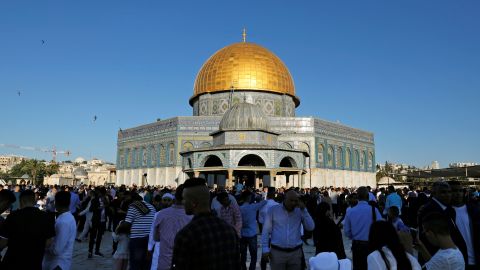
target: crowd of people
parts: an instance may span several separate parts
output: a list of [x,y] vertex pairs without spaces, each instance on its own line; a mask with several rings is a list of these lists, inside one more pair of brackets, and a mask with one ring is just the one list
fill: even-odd
[[[75,242],[88,242],[88,259],[105,257],[102,248],[102,240],[106,232],[113,234],[111,246],[114,269],[256,269],[258,260],[262,270],[269,264],[271,269],[306,269],[308,261],[309,269],[389,269],[480,269],[480,201],[478,191],[461,185],[458,181],[437,181],[428,189],[416,190],[412,188],[397,189],[393,187],[374,189],[369,187],[347,188],[325,187],[308,189],[267,187],[256,189],[239,184],[231,189],[208,187],[204,179],[193,177],[177,187],[75,186],[0,186],[0,246],[0,269],[71,269]],[[316,255],[306,259],[304,245],[314,245]],[[351,247],[345,247],[343,237],[348,237],[352,243]],[[347,249],[351,251],[351,258],[347,258]],[[257,258],[258,248],[262,256]],[[247,266],[248,255],[251,262]]]

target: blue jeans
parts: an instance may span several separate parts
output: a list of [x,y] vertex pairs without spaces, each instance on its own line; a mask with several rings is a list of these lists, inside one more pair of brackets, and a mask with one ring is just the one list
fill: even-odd
[[256,268],[257,256],[257,235],[250,237],[242,237],[240,242],[241,260],[241,268],[242,270],[246,270],[247,269],[246,265],[247,253],[247,246],[249,251],[251,259],[249,270],[255,270]]

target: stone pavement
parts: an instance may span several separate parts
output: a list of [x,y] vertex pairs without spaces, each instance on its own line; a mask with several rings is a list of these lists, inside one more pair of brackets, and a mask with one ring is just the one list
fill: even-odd
[[[84,269],[101,270],[113,269],[112,248],[112,241],[111,232],[106,232],[103,237],[100,252],[106,256],[104,258],[95,256],[88,260],[88,241],[84,241],[80,243],[76,242],[74,248],[73,260],[72,265],[72,270],[82,270]],[[308,264],[308,258],[309,258],[315,255],[315,249],[311,242],[314,242],[310,239],[308,239],[309,245],[303,245],[306,260]],[[344,244],[346,251],[347,257],[351,258],[351,254],[350,249],[351,245],[351,241],[344,236],[343,235]],[[258,257],[257,265],[256,269],[260,269],[261,248],[260,247],[260,235],[258,238],[258,244],[259,246],[257,259]],[[247,258],[247,268],[251,259]],[[267,269],[271,269],[268,266]]]

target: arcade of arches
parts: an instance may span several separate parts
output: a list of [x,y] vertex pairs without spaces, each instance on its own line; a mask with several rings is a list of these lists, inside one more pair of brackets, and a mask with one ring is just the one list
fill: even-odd
[[185,171],[191,177],[202,177],[208,180],[211,179],[210,184],[220,186],[231,186],[235,183],[242,183],[247,186],[255,188],[260,188],[264,185],[275,186],[275,180],[277,175],[285,175],[287,186],[292,186],[299,185],[302,178],[305,173],[304,170],[298,168],[294,159],[288,156],[283,158],[280,162],[278,168],[266,168],[265,162],[260,156],[253,154],[248,154],[241,158],[235,168],[225,168],[220,158],[215,155],[210,155],[206,157],[203,167]]

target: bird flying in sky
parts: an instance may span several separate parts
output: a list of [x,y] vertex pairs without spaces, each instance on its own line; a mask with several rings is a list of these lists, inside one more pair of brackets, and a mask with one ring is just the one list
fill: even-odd
[[93,119],[94,123],[97,119],[97,116],[95,115]]
[[22,95],[21,94],[21,92],[19,91],[17,91],[18,96]]
[[43,46],[45,43],[47,42],[45,40],[41,40]]

